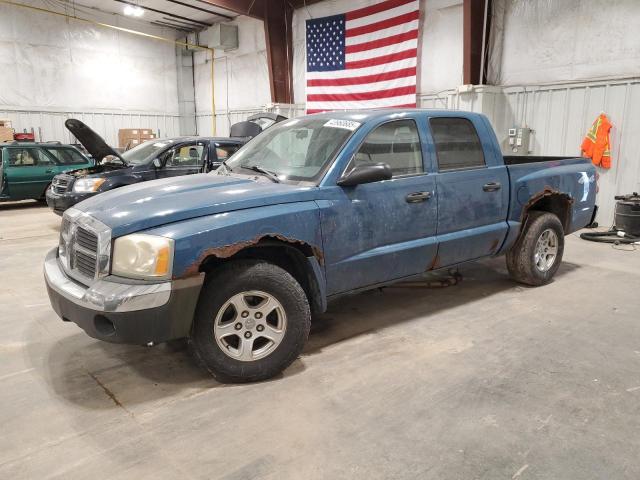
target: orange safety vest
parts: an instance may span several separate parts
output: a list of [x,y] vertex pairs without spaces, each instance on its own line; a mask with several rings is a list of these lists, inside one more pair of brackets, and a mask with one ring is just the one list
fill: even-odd
[[611,159],[609,135],[612,125],[605,114],[600,114],[587,133],[582,143],[581,148],[584,156],[591,158],[594,165],[604,168],[611,168]]

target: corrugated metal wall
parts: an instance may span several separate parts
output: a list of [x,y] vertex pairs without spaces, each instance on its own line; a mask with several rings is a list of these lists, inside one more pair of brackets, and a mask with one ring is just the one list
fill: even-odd
[[37,141],[59,141],[68,144],[72,139],[70,134],[64,126],[64,121],[69,118],[75,118],[84,122],[99,134],[111,145],[118,146],[118,130],[122,128],[150,128],[163,137],[179,136],[179,116],[166,114],[104,113],[80,112],[25,111],[16,110],[0,110],[0,119],[7,119],[12,121],[12,126],[18,133],[26,129],[29,133],[33,127]]
[[531,154],[579,156],[580,145],[587,130],[600,112],[606,112],[612,123],[611,142],[613,165],[610,170],[598,169],[600,174],[598,202],[600,211],[598,219],[601,225],[609,225],[613,222],[614,196],[640,190],[640,98],[640,78],[520,87],[478,87],[471,93],[444,92],[438,95],[425,95],[420,97],[420,105],[427,108],[438,108],[470,110],[484,113],[489,117],[504,148],[508,128],[515,126],[527,126],[533,129]]

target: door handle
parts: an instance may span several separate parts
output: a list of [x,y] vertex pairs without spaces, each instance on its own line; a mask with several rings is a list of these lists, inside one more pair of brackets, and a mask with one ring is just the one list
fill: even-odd
[[415,192],[408,194],[405,198],[406,202],[409,203],[417,203],[422,202],[431,198],[432,194],[430,191],[424,191],[422,192]]
[[45,173],[54,173],[54,170],[46,170]]
[[483,187],[484,192],[490,192],[499,190],[501,188],[501,184],[498,182],[488,182],[490,183],[486,183]]

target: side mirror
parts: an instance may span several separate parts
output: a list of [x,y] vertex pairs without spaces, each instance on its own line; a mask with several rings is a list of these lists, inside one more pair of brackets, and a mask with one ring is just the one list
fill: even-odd
[[153,163],[154,167],[158,169],[162,168],[162,160],[159,158],[157,157],[153,159]]
[[337,185],[342,186],[351,186],[391,179],[393,175],[389,166],[385,163],[380,163],[373,165],[365,165],[357,166],[351,170],[348,174],[344,175],[337,181]]

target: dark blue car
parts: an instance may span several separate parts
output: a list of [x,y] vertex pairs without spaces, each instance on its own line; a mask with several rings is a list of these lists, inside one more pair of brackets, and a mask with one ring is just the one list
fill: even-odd
[[313,313],[325,311],[328,302],[341,296],[403,280],[476,259],[506,254],[507,269],[515,280],[532,286],[550,283],[563,257],[564,236],[589,224],[595,214],[595,168],[584,158],[536,157],[503,157],[490,123],[483,115],[458,111],[386,110],[318,114],[284,121],[255,137],[214,173],[168,178],[120,188],[80,203],[64,214],[59,245],[45,259],[45,276],[53,308],[63,320],[75,322],[91,336],[107,341],[151,345],[188,336],[198,359],[221,381],[250,381],[270,378],[292,363],[305,345]]

